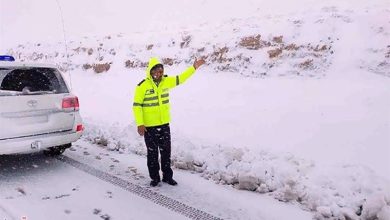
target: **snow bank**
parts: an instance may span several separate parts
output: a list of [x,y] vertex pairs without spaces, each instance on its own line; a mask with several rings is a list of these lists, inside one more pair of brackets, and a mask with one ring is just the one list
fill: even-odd
[[[182,137],[176,138],[172,139],[172,163],[176,168],[198,172],[203,177],[211,180],[218,184],[231,185],[236,188],[266,194],[284,202],[297,203],[305,209],[316,212],[316,219],[332,218],[339,219],[388,219],[390,204],[390,186],[388,181],[377,176],[375,172],[366,167],[357,165],[347,165],[339,167],[318,167],[315,162],[298,158],[291,154],[274,154],[270,152],[244,148],[240,146],[215,146],[195,145],[190,141]],[[146,148],[141,137],[137,134],[134,126],[124,127],[118,124],[111,125],[98,123],[87,123],[84,138],[92,143],[99,145],[107,149],[146,155]]]

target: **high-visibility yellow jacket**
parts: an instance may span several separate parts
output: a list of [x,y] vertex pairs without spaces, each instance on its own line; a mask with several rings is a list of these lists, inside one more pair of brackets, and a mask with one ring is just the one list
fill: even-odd
[[133,110],[135,121],[137,126],[143,125],[146,127],[157,126],[169,123],[170,121],[170,113],[169,94],[169,90],[179,85],[184,83],[188,78],[194,74],[195,68],[192,66],[188,68],[182,73],[176,76],[170,76],[164,75],[161,81],[157,86],[154,82],[150,74],[150,70],[157,64],[161,64],[157,58],[151,58],[148,65],[146,72],[146,78],[138,84],[135,90],[135,93],[133,105]]

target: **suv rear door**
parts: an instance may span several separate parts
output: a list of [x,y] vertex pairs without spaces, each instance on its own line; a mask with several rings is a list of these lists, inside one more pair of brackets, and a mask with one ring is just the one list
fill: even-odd
[[60,73],[56,68],[38,67],[0,67],[0,140],[24,137],[68,131],[72,130],[74,123],[74,112],[63,110],[63,99],[69,96],[69,91]]

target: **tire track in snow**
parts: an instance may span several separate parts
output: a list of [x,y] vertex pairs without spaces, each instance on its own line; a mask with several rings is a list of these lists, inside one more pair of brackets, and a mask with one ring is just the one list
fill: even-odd
[[[4,218],[6,220],[16,220],[19,218],[17,218],[9,211],[0,204],[0,217]],[[7,216],[1,216],[2,213],[6,215]]]
[[159,193],[136,184],[124,180],[115,176],[92,167],[86,164],[82,163],[64,155],[62,155],[57,157],[57,159],[74,167],[89,174],[98,178],[104,181],[120,187],[136,195],[151,201],[154,203],[169,209],[175,212],[185,216],[191,219],[202,220],[223,220],[210,214],[198,209],[185,204],[174,199],[168,197]]

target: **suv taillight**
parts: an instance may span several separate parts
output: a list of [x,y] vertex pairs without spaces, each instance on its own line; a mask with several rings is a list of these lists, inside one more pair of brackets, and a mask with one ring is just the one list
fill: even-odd
[[84,130],[84,126],[81,124],[80,124],[76,126],[76,132],[82,132]]
[[68,110],[72,110],[77,111],[79,110],[79,104],[78,97],[74,96],[75,97],[67,97],[63,98],[62,103],[62,109]]

